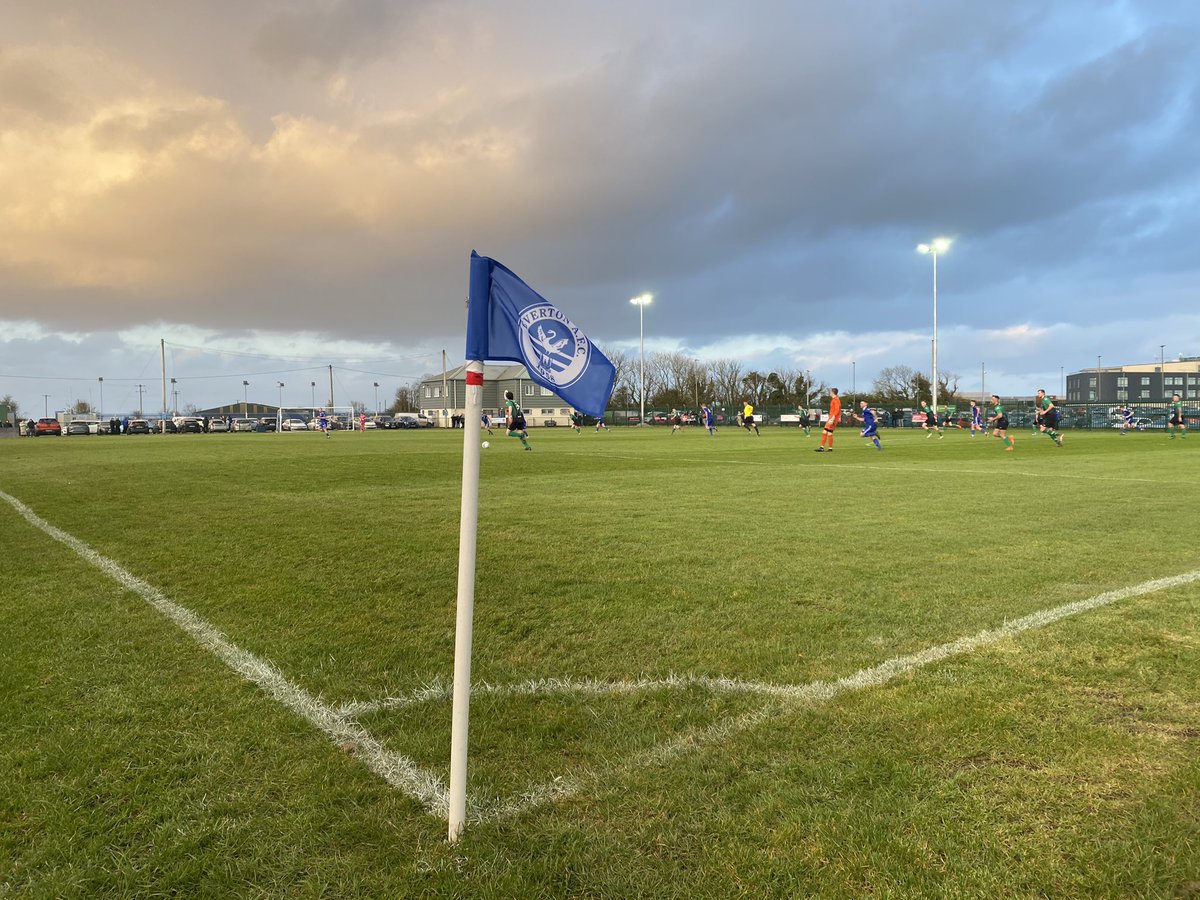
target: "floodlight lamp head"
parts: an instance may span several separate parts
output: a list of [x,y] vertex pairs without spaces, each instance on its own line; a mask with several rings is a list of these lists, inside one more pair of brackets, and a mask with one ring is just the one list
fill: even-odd
[[922,254],[926,254],[930,253],[932,249],[929,244],[922,243],[917,246],[916,250]]
[[951,243],[950,239],[941,237],[933,240],[933,248],[936,252],[941,253],[947,251]]
[[652,300],[653,295],[649,293],[645,293],[636,297],[635,297],[630,300],[631,304],[642,306],[650,304]]

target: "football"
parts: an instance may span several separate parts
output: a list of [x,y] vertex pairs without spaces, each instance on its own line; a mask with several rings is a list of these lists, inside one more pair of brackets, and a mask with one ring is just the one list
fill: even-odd
[[482,444],[482,448],[486,450],[489,446],[489,442],[487,441],[483,441]]

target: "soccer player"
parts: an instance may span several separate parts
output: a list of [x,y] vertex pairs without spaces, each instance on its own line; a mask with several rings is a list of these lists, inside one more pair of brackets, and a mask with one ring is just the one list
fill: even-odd
[[754,407],[747,399],[744,404],[743,415],[743,425],[749,433],[752,427],[755,434],[761,436],[758,427],[753,418]]
[[1133,423],[1134,412],[1128,403],[1122,408],[1121,413],[1122,418],[1121,431],[1122,435],[1126,434],[1128,430]]
[[491,420],[488,414],[484,413],[481,416],[481,422],[482,426],[486,429],[489,435],[493,435],[491,427]]
[[811,427],[810,414],[808,409],[802,407],[799,410],[799,426],[804,432],[806,436],[811,435]]
[[977,402],[972,398],[970,410],[970,429],[972,439],[975,435],[977,430],[986,435],[986,428],[982,418],[982,412]]
[[576,410],[571,413],[571,426],[577,434],[581,434],[581,427],[583,423],[583,415]]
[[925,420],[921,428],[927,432],[927,439],[932,436],[936,432],[940,439],[944,438],[944,433],[939,424],[938,416],[936,410],[932,407],[928,401],[922,400],[920,403],[920,409],[925,415]]
[[865,438],[871,438],[874,445],[877,450],[883,450],[878,436],[876,416],[873,410],[869,407],[866,400],[861,400],[860,405],[861,415],[856,414],[852,417],[862,422],[864,426],[861,432],[861,436]]
[[1043,389],[1039,389],[1035,397],[1035,407],[1039,414],[1039,429],[1049,435],[1059,447],[1063,446],[1062,436],[1057,432],[1055,427],[1059,421],[1059,413],[1052,400],[1048,397]]
[[1175,434],[1172,428],[1177,427],[1179,431],[1179,435],[1181,439],[1186,439],[1186,427],[1182,407],[1181,396],[1178,392],[1172,395],[1172,401],[1170,409],[1170,416],[1168,420],[1168,432],[1170,439],[1175,439]]
[[594,430],[598,433],[602,429],[606,432],[610,430],[605,421],[603,415],[597,419],[597,422]]
[[683,428],[682,417],[676,409],[672,409],[671,414],[671,420],[672,426],[671,435],[677,432],[682,433]]
[[508,436],[518,438],[526,451],[532,450],[527,441],[528,436],[524,416],[514,399],[513,392],[509,390],[504,392],[505,400],[504,409]]
[[708,404],[702,406],[701,411],[701,418],[706,428],[711,436],[715,436],[716,432],[715,425],[715,417],[713,411]]
[[320,409],[318,416],[318,425],[319,429],[327,438],[330,436],[329,427],[329,418],[325,409]]
[[841,403],[837,388],[830,388],[830,403],[828,417],[823,429],[819,447],[813,452],[833,452],[834,431],[840,422],[841,410]]
[[988,423],[992,425],[992,436],[1005,440],[1006,446],[1005,451],[1012,451],[1016,445],[1013,438],[1007,434],[1009,422],[998,395],[993,394],[991,398],[994,409],[994,414],[988,418]]

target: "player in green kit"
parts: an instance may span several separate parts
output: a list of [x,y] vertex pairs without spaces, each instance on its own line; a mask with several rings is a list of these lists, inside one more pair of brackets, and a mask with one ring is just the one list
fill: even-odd
[[1005,440],[1006,446],[1005,451],[1012,451],[1016,445],[1013,438],[1007,434],[1009,422],[998,395],[993,394],[991,397],[994,414],[987,419],[993,428],[993,436]]
[[1170,415],[1168,421],[1168,432],[1170,439],[1175,439],[1175,434],[1173,428],[1178,427],[1180,437],[1186,439],[1186,427],[1182,408],[1181,395],[1178,393],[1174,393],[1172,398],[1172,402],[1170,408]]
[[936,412],[928,402],[922,399],[919,404],[921,412],[925,414],[925,420],[921,428],[927,432],[927,439],[933,436],[934,432],[938,434],[939,440],[944,438],[944,433],[940,426],[938,417]]
[[1043,389],[1039,389],[1035,397],[1035,408],[1039,415],[1039,429],[1049,435],[1059,447],[1063,446],[1062,436],[1055,430],[1059,420],[1059,413],[1052,400],[1048,397]]

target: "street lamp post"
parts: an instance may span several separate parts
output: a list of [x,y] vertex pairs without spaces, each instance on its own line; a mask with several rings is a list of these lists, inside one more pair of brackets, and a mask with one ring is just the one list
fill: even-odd
[[248,386],[249,382],[243,379],[244,395],[242,414],[243,418],[247,417],[248,395]]
[[1160,344],[1160,393],[1163,400],[1167,399],[1165,383],[1165,344]]
[[379,398],[378,390],[380,386],[378,382],[374,382],[373,384],[375,391],[376,409],[376,413],[377,417],[380,413]]
[[172,386],[173,403],[174,415],[178,417],[178,391],[176,387],[177,379],[173,377],[169,380]]
[[279,391],[279,402],[278,406],[281,414],[282,406],[282,391],[286,384],[280,380],[277,384]]
[[631,303],[639,307],[639,322],[640,326],[639,351],[640,364],[639,371],[640,416],[639,425],[645,425],[645,391],[644,368],[644,307],[652,302],[652,295],[648,292],[630,300]]
[[1096,397],[1096,402],[1100,402],[1102,399],[1101,384],[1101,355],[1097,355],[1097,365],[1096,370],[1097,374]]
[[100,406],[98,416],[103,421],[103,384],[104,380],[102,376],[98,378],[99,384]]
[[932,407],[936,415],[938,407],[937,350],[937,259],[939,254],[948,250],[951,242],[946,238],[937,238],[927,244],[919,244],[917,248],[918,252],[932,256],[933,264],[933,289],[932,376],[931,387],[932,395]]
[[49,394],[44,394],[44,417],[48,419],[48,402]]
[[314,416],[316,412],[315,399],[315,381],[311,381],[310,383],[312,391],[312,412]]

